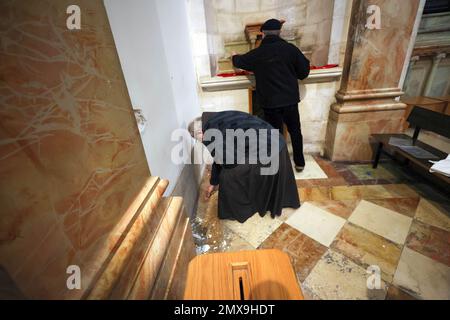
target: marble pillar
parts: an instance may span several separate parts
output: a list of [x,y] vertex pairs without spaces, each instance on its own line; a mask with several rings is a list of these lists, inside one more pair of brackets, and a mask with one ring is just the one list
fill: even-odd
[[[378,133],[393,133],[402,131],[402,121],[406,105],[397,100],[403,94],[399,84],[411,39],[413,39],[414,27],[421,5],[421,0],[404,1],[400,0],[354,0],[353,4],[341,84],[336,96],[337,102],[331,106],[326,142],[326,155],[334,161],[363,161],[372,159],[373,149],[370,143],[370,135]],[[377,25],[369,18],[378,12],[379,28],[371,28],[370,24]]]

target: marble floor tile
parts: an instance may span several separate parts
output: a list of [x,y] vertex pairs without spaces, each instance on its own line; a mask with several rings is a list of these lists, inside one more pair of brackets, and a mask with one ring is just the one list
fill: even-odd
[[292,167],[294,170],[295,179],[297,180],[316,179],[327,179],[328,177],[318,164],[314,158],[310,155],[305,155],[305,167],[303,171],[301,172],[296,172],[295,168],[295,164],[292,159],[292,156],[291,159]]
[[331,187],[331,195],[332,199],[337,200],[364,199],[377,199],[400,198],[417,198],[420,196],[412,188],[406,185],[402,184],[386,184],[382,185],[372,185],[350,186],[337,186]]
[[281,250],[287,253],[290,257],[293,266],[299,281],[304,281],[312,269],[320,259],[323,254],[327,251],[327,248],[314,240],[288,225],[284,223],[280,227],[273,232],[259,247],[261,249],[269,249],[273,248]]
[[412,218],[414,217],[420,199],[415,197],[413,198],[402,198],[380,199],[370,199],[366,201],[368,201],[375,204],[402,214]]
[[276,219],[278,219],[283,222],[290,218],[289,217],[293,215],[297,209],[291,208],[284,208],[282,209],[282,213],[281,215],[276,217]]
[[304,283],[300,283],[300,286],[303,294],[304,300],[321,300],[320,297],[319,297],[315,294],[307,287],[302,284]]
[[407,182],[416,181],[415,177],[420,177],[413,171],[409,169],[411,168],[399,166],[394,160],[394,162],[390,162],[379,164],[379,167],[383,167],[385,169],[390,173],[395,176],[397,180]]
[[348,221],[366,229],[398,244],[402,244],[405,242],[412,220],[411,218],[385,208],[379,206],[367,201],[362,200],[358,205],[350,217]]
[[450,267],[447,266],[406,247],[403,250],[398,267],[394,276],[393,284],[401,289],[406,291],[415,297],[423,299],[441,299],[450,300]]
[[379,179],[394,180],[396,179],[396,177],[382,166],[383,165],[378,166],[378,168],[374,169],[371,164],[362,164],[360,165],[349,165],[348,168],[358,179],[363,180]]
[[386,184],[381,186],[390,194],[390,198],[419,198],[420,196],[411,186],[404,184]]
[[337,200],[346,200],[369,199],[380,199],[391,198],[390,193],[381,185],[369,185],[365,186],[335,186],[331,188],[331,195],[332,199]]
[[340,177],[338,178],[318,179],[298,180],[296,180],[297,186],[297,187],[302,188],[307,188],[337,186],[343,186],[348,185],[348,184],[344,178]]
[[333,178],[342,178],[342,177],[338,172],[333,165],[331,161],[324,159],[319,156],[314,156],[314,158],[318,164],[328,177],[328,179]]
[[389,287],[387,291],[386,300],[417,300],[417,299],[409,294],[393,285],[389,285]]
[[224,220],[224,225],[234,232],[253,246],[257,247],[276,229],[281,225],[282,221],[276,218],[275,219],[271,218],[270,214],[266,214],[264,217],[260,217],[256,212],[253,216],[243,223],[239,223],[238,221]]
[[313,269],[302,285],[305,290],[309,292],[312,297],[317,297],[324,300],[381,300],[385,299],[386,293],[386,287],[385,282],[381,279],[381,288],[371,290],[367,288],[367,280],[368,275],[366,269],[358,265],[343,255],[332,250],[328,250]]
[[432,201],[421,198],[417,208],[415,218],[420,221],[425,223],[445,230],[450,231],[450,213],[446,213],[443,208],[436,203]]
[[364,182],[369,180],[361,180],[356,177],[347,167],[338,167],[336,169],[340,176],[344,178],[348,185],[362,185],[366,183]]
[[[204,195],[201,193],[198,198],[198,204],[195,218],[192,219],[192,229],[194,241],[199,254],[214,252],[219,252],[226,250],[227,244],[226,239],[228,238],[222,222],[218,217],[218,192],[212,195],[210,199],[206,200],[204,199]],[[203,182],[201,186],[204,186]]]
[[254,250],[257,248],[253,246],[248,242],[235,233],[231,231],[228,232],[229,235],[226,241],[227,241],[226,252],[234,252],[241,251]]
[[312,201],[319,201],[330,200],[331,198],[330,188],[326,187],[315,187],[313,188],[298,188],[299,192],[300,200],[301,202]]
[[317,207],[314,206],[307,202],[306,202],[293,214],[286,222],[287,224],[327,247],[330,245],[346,221],[346,220]]
[[418,221],[414,221],[412,225],[406,242],[406,246],[426,256],[449,266],[450,266],[450,232],[441,229],[433,226],[428,225]]
[[350,223],[347,223],[342,229],[332,244],[331,248],[349,258],[359,265],[365,268],[371,265],[377,265],[382,272],[382,277],[386,282],[391,282],[401,254],[401,246],[371,232]]
[[328,200],[324,201],[310,201],[309,203],[330,213],[332,213],[342,218],[347,219],[352,213],[358,204],[360,200]]
[[420,195],[420,196],[428,200],[431,200],[437,202],[449,202],[449,198],[448,194],[445,194],[441,189],[437,188],[436,187],[429,183],[421,183],[416,181],[409,185]]

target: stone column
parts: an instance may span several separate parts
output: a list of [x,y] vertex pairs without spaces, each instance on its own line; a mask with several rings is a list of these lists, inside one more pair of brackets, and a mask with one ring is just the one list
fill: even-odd
[[[334,161],[347,161],[370,160],[374,151],[370,143],[370,135],[377,133],[389,133],[402,132],[402,121],[406,105],[402,103],[398,99],[403,93],[399,87],[399,82],[407,55],[408,48],[413,37],[413,30],[419,8],[422,0],[354,0],[353,4],[343,71],[341,86],[336,95],[337,102],[331,106],[327,131],[326,146],[326,155]],[[368,18],[375,14],[379,7],[380,29],[374,28],[376,23]]]

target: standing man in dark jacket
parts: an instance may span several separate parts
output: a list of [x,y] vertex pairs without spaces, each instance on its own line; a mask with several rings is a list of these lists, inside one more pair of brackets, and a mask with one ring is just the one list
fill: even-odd
[[275,128],[282,132],[283,123],[285,123],[291,138],[294,156],[295,168],[298,172],[304,170],[305,162],[303,152],[303,141],[299,117],[298,104],[300,100],[298,79],[303,80],[309,75],[310,67],[309,61],[297,47],[280,38],[281,26],[281,22],[275,19],[271,19],[262,24],[263,39],[259,47],[243,55],[233,55],[232,60],[234,67],[253,72],[255,76],[257,97],[264,112],[265,120]]

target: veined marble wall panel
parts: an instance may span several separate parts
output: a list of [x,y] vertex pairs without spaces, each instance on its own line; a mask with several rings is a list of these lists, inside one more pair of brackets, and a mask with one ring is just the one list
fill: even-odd
[[[348,92],[366,90],[373,90],[389,88],[397,88],[407,52],[419,5],[419,1],[383,0],[374,0],[372,1],[358,1],[353,10],[359,14],[352,16],[350,29],[352,38],[348,40],[346,58],[342,81],[343,85],[340,90]],[[366,20],[366,9],[369,4],[379,6],[382,11],[382,28],[378,30],[368,30],[362,22]]]
[[[1,209],[0,232],[0,263],[24,295],[29,298],[80,298],[87,286],[120,237],[134,213],[137,202],[147,193],[149,171],[102,0],[27,0],[15,1],[5,0],[0,2],[0,62],[0,102],[0,197]],[[81,30],[69,31],[66,26],[66,7],[75,3],[81,7]],[[82,284],[81,290],[68,290],[66,269],[70,265],[81,266]]]

